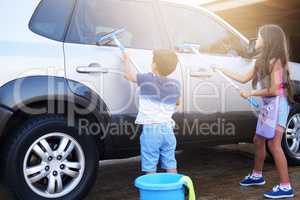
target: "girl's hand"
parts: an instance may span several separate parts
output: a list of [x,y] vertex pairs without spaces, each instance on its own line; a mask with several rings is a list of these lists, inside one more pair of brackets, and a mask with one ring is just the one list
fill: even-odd
[[222,72],[223,73],[224,72],[224,68],[219,66],[214,66],[213,69],[214,72],[218,71],[218,70]]
[[125,62],[128,62],[129,60],[129,54],[126,52],[123,53],[123,58]]
[[246,99],[247,99],[252,96],[251,93],[252,92],[241,91],[240,94],[240,96]]

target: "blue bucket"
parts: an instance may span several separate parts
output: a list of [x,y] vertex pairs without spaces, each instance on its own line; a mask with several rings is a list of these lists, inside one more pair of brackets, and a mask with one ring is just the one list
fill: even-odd
[[[140,193],[140,200],[184,200],[185,198],[185,187],[183,186],[187,186],[189,190],[189,193],[194,193],[194,189],[189,187],[191,185],[186,182],[187,178],[190,180],[188,177],[178,174],[162,173],[156,173],[158,174],[153,174],[145,175],[140,177],[135,180],[135,186],[139,189]],[[191,199],[195,199],[195,195],[190,195]]]

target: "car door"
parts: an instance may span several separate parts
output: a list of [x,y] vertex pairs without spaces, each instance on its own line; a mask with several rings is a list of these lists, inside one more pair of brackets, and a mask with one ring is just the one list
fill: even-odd
[[[119,36],[120,41],[127,47],[127,50],[131,56],[140,67],[142,72],[148,72],[151,70],[152,58],[152,49],[157,48],[165,48],[168,44],[162,33],[160,24],[156,14],[156,10],[153,1],[145,0],[78,0],[70,26],[64,47],[66,59],[66,77],[71,80],[75,80],[88,86],[98,93],[107,105],[112,116],[113,120],[109,129],[104,129],[104,134],[114,136],[114,144],[121,148],[135,148],[138,143],[138,129],[134,125],[134,120],[137,113],[137,90],[136,85],[125,80],[122,74],[122,56],[118,47],[112,42],[102,46],[96,46],[96,37],[100,35],[104,35],[116,29],[123,28],[126,30],[123,34]],[[77,88],[72,88],[75,92]]]
[[[185,87],[184,104],[185,119],[186,121],[183,134],[187,135],[191,141],[204,140],[211,140],[215,141],[219,139],[226,141],[239,140],[239,129],[245,125],[249,124],[249,118],[253,119],[253,113],[250,106],[240,97],[238,92],[220,75],[213,72],[212,66],[221,66],[235,71],[242,74],[245,73],[253,67],[254,61],[241,57],[245,51],[246,43],[218,22],[216,18],[203,10],[192,7],[161,1],[160,8],[164,16],[164,21],[168,30],[168,34],[171,39],[173,47],[178,50],[184,73]],[[200,52],[196,54],[181,47],[185,43],[193,44]],[[250,89],[250,84],[240,85],[242,89]]]

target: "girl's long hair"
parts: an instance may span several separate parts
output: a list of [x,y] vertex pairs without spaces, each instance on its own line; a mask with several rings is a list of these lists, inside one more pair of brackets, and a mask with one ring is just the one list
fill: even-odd
[[264,88],[271,88],[271,75],[273,68],[274,64],[280,59],[283,69],[283,77],[285,92],[288,98],[289,102],[294,102],[294,95],[292,82],[290,76],[288,64],[289,60],[288,46],[286,36],[282,28],[277,25],[265,25],[259,28],[259,33],[263,40],[264,45],[262,49],[260,49],[260,53],[257,57],[255,68],[255,75],[253,79],[252,84],[253,88],[257,88],[257,83],[260,82]]

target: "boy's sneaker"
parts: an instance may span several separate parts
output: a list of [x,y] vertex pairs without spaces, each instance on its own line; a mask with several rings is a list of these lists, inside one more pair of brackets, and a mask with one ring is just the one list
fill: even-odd
[[279,185],[275,186],[272,190],[272,191],[266,193],[263,195],[267,198],[273,199],[290,198],[294,197],[294,192],[292,188],[290,189],[284,189],[282,188]]
[[257,177],[250,175],[246,176],[240,183],[241,186],[257,186],[264,185],[266,182],[263,177]]

